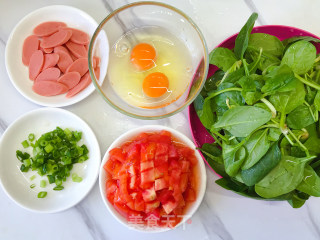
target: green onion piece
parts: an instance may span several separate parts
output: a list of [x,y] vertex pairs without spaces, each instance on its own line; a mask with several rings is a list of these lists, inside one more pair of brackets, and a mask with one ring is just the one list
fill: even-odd
[[62,185],[62,181],[58,179],[57,180],[56,178],[55,183],[57,186],[61,186]]
[[27,140],[25,140],[21,143],[24,148],[30,147],[29,146],[29,144]]
[[29,186],[31,187],[29,188],[33,188],[37,185],[33,184]]
[[43,191],[38,193],[38,198],[43,198],[47,196],[47,192]]
[[53,190],[58,191],[63,190],[65,188],[62,186],[57,186],[53,188]]
[[30,167],[26,167],[23,163],[20,168],[21,172],[28,172],[29,168]]
[[30,177],[30,179],[31,181],[35,179],[36,177],[36,175],[34,175]]
[[73,173],[72,176],[72,181],[75,182],[81,182],[83,180],[81,176],[80,178],[76,173]]
[[50,144],[49,144],[44,147],[46,148],[44,148],[47,153],[49,153],[55,148]]
[[64,130],[65,133],[69,139],[72,137],[72,132],[67,128],[65,129]]
[[32,133],[31,132],[28,136],[29,141],[33,141],[35,139],[35,135]]
[[40,182],[40,186],[41,188],[45,188],[46,186],[46,181],[45,180],[41,180]]
[[52,175],[47,175],[49,183],[50,184],[55,183],[55,177]]
[[27,167],[28,167],[32,164],[31,163],[30,159],[25,159],[24,161],[23,159],[23,164]]
[[45,140],[41,140],[40,142],[40,146],[45,147],[48,143],[49,142]]

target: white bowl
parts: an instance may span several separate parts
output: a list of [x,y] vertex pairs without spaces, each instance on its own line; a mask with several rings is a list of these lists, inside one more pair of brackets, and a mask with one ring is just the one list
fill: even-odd
[[[74,114],[63,109],[49,108],[42,108],[27,113],[19,118],[7,128],[2,137],[0,144],[0,182],[7,195],[16,203],[24,208],[35,212],[52,213],[65,210],[73,206],[82,200],[89,192],[95,183],[98,176],[101,158],[99,145],[94,133],[91,129],[84,121]],[[76,183],[71,180],[71,176],[63,183],[64,189],[60,191],[53,191],[54,184],[47,184],[46,188],[41,188],[39,185],[41,179],[47,179],[46,176],[41,177],[34,171],[29,170],[28,172],[24,173],[20,171],[21,162],[16,157],[16,150],[24,151],[21,142],[28,138],[29,133],[34,133],[37,139],[44,133],[54,130],[57,126],[74,130],[81,131],[83,142],[89,148],[89,159],[81,163],[74,164],[71,174],[74,172],[83,178],[82,182]],[[37,198],[37,194],[41,191],[48,191],[47,197],[41,199]],[[32,175],[36,175],[35,180],[29,180]],[[36,184],[35,188],[31,189],[29,185]]]
[[[23,65],[22,60],[22,49],[24,40],[27,36],[31,35],[34,27],[43,22],[48,21],[60,21],[65,22],[68,26],[82,30],[92,36],[98,25],[94,19],[86,13],[74,7],[61,5],[53,5],[35,10],[23,18],[15,27],[10,34],[7,44],[5,54],[5,62],[7,71],[10,79],[14,86],[24,97],[33,102],[42,106],[57,107],[67,106],[79,102],[91,94],[95,89],[92,83],[84,90],[72,98],[66,98],[65,94],[49,97],[40,96],[32,91],[33,81],[29,80],[28,67]],[[100,34],[98,39],[102,42],[98,46],[97,55],[101,58],[100,69],[100,79],[104,79],[107,71],[109,51],[109,46],[107,38],[105,34]]]
[[[152,228],[139,228],[133,227],[129,225],[127,219],[122,216],[115,210],[113,206],[106,198],[106,193],[105,184],[108,179],[108,175],[103,167],[106,162],[109,158],[109,151],[114,148],[120,146],[125,142],[132,139],[140,133],[145,132],[152,132],[164,130],[171,132],[174,137],[178,139],[182,142],[187,146],[193,149],[196,148],[193,142],[187,137],[181,133],[171,128],[158,125],[148,125],[133,129],[123,134],[116,139],[111,145],[106,152],[103,158],[100,169],[99,180],[100,193],[104,203],[112,216],[122,224],[131,229],[141,232],[148,232],[152,233],[168,231],[174,228],[167,228],[161,227],[150,229]],[[188,208],[186,213],[184,214],[185,216],[180,223],[175,226],[175,228],[177,227],[185,223],[196,211],[200,205],[203,199],[205,193],[206,185],[206,172],[204,163],[202,158],[198,151],[194,151],[195,155],[198,160],[199,166],[199,176],[200,178],[198,190],[196,194],[197,198],[195,202]]]

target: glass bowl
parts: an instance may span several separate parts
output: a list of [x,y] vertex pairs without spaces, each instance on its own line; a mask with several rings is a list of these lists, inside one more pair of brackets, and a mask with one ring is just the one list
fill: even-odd
[[[144,119],[158,119],[167,117],[181,111],[193,101],[201,90],[206,80],[209,64],[207,47],[203,35],[195,23],[185,14],[172,6],[161,3],[153,2],[138,2],[126,5],[116,10],[106,17],[99,25],[94,33],[89,46],[89,69],[92,80],[96,89],[106,102],[107,102],[114,108],[122,113],[135,118]],[[147,28],[145,27],[156,27],[164,29],[184,43],[191,57],[191,75],[193,76],[185,90],[179,98],[166,106],[158,108],[140,108],[129,104],[120,97],[113,88],[108,75],[103,79],[97,80],[94,73],[93,65],[93,57],[100,45],[99,36],[106,34],[108,38],[110,52],[116,45],[117,41],[127,33],[135,29]],[[110,53],[109,56],[109,62],[108,71],[110,71]]]

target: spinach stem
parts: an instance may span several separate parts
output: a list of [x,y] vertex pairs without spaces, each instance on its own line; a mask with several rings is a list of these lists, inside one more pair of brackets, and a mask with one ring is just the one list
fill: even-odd
[[210,99],[215,97],[216,96],[226,92],[233,91],[240,91],[241,93],[242,89],[243,88],[228,88],[221,90],[217,92],[214,92],[210,94],[209,95],[205,100],[206,101],[210,100]]
[[243,64],[246,76],[249,76],[250,75],[248,67],[246,60],[247,59],[242,59]]
[[217,86],[221,85],[229,74],[229,73],[233,72],[238,69],[239,69],[242,63],[242,61],[240,60],[238,61],[236,61],[225,73],[223,77],[219,83],[218,82]]
[[253,66],[249,71],[250,73],[255,69],[257,65],[260,61],[262,54],[263,49],[261,47],[260,50],[258,58],[255,62]]
[[309,151],[308,150],[300,141],[292,132],[289,128],[287,129],[289,133],[300,146],[305,152],[308,158],[309,157],[310,157]]
[[265,105],[266,103],[266,106],[270,109],[272,114],[272,118],[276,118],[277,112],[275,108],[267,99],[263,98],[261,100]]
[[315,59],[314,63],[318,63],[316,62],[320,61],[320,55]]
[[290,145],[294,146],[294,144],[290,138],[288,137],[287,133],[283,133],[286,138],[290,144]]
[[303,83],[318,90],[320,90],[320,85],[314,82],[309,81],[303,78],[297,74],[295,72],[295,77]]
[[213,130],[215,129],[213,128],[210,129],[211,133],[212,133],[216,135],[222,139],[224,141],[229,142],[229,139],[226,137],[222,135],[217,131]]
[[286,118],[286,114],[285,113],[281,113],[280,122],[280,128],[283,133],[287,133],[287,127],[285,125]]
[[308,108],[311,115],[314,121],[317,122],[317,115],[316,117],[312,110],[310,104],[309,106],[308,102],[304,101],[304,103]]

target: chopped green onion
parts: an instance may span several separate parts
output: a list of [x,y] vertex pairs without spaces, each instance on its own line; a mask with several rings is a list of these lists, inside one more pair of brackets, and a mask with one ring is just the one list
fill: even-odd
[[36,175],[34,175],[30,177],[30,179],[31,181],[35,179],[36,177]]
[[47,146],[44,148],[47,153],[50,153],[54,148],[51,144],[47,144],[49,145],[45,145]]
[[37,185],[33,184],[29,186],[31,187],[29,188],[33,188]]
[[31,132],[28,136],[29,141],[33,141],[35,139],[35,135],[32,133]]
[[24,148],[30,147],[29,146],[29,144],[27,140],[25,140],[21,143]]
[[58,191],[63,190],[65,188],[62,186],[57,186],[53,188],[53,190]]
[[83,180],[81,176],[80,178],[76,173],[73,173],[72,176],[72,181],[75,182],[81,182]]
[[32,164],[31,163],[30,159],[25,159],[24,161],[23,159],[23,164],[27,167],[28,167]]
[[[18,150],[16,152],[17,159],[21,162],[20,170],[23,172],[28,172],[29,170],[36,171],[41,176],[47,176],[49,185],[55,183],[54,190],[61,190],[65,188],[61,185],[66,181],[69,176],[74,164],[83,162],[87,160],[89,151],[86,145],[80,145],[80,141],[82,137],[82,132],[72,131],[69,128],[63,129],[57,126],[55,130],[42,134],[39,139],[36,139],[34,134],[30,133],[27,140],[22,142],[23,148],[31,147],[33,151],[32,157],[26,152]],[[82,178],[75,174],[73,174],[71,179],[75,182],[81,182]],[[45,180],[40,180],[40,187],[47,187],[47,181]],[[35,179],[35,176],[31,176],[31,180]]]
[[47,175],[49,183],[50,184],[55,183],[55,176],[51,175]]
[[43,198],[47,196],[47,192],[43,191],[38,193],[38,198]]
[[41,180],[40,182],[40,186],[41,188],[45,188],[46,186],[46,181],[45,180]]

